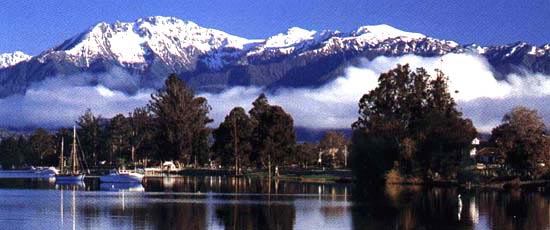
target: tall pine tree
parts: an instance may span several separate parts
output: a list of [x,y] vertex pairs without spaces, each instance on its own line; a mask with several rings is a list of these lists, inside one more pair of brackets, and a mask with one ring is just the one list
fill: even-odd
[[241,168],[250,164],[250,157],[252,150],[251,138],[254,127],[254,124],[250,118],[242,107],[237,107],[232,109],[228,116],[225,117],[225,119],[213,133],[215,140],[213,147],[214,151],[224,166],[234,166],[237,174],[238,174]]
[[193,90],[174,74],[172,74],[166,79],[164,89],[160,90],[151,97],[148,107],[154,116],[158,137],[159,151],[161,160],[170,160],[177,159],[182,160],[188,164],[197,162],[208,151],[207,140],[209,130],[205,125],[212,121],[208,116],[210,109],[206,99],[202,97],[196,97]]
[[279,106],[269,104],[266,96],[262,93],[253,103],[253,107],[249,112],[255,126],[252,137],[252,145],[253,147],[252,160],[256,162],[259,167],[267,167],[270,163],[276,166],[281,166],[290,161],[292,157],[291,155],[294,151],[296,139],[293,123],[293,118]]

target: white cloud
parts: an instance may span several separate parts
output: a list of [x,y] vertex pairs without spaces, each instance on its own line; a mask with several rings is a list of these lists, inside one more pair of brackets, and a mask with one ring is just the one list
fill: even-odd
[[[358,102],[361,96],[376,87],[379,74],[393,68],[398,64],[409,63],[413,68],[423,67],[433,75],[436,68],[441,69],[449,78],[449,86],[464,116],[472,119],[478,130],[487,132],[500,123],[502,116],[516,105],[523,105],[539,110],[544,118],[550,119],[550,107],[546,105],[550,98],[550,77],[539,74],[511,75],[507,77],[508,81],[498,81],[493,74],[490,66],[483,57],[465,54],[451,54],[441,57],[427,58],[410,55],[399,57],[380,57],[370,61],[365,60],[360,66],[347,68],[344,75],[318,88],[292,88],[280,89],[267,95],[271,103],[280,105],[294,117],[295,125],[310,128],[349,128],[352,122],[357,119]],[[108,73],[95,76],[84,74],[52,78],[31,86],[25,95],[15,95],[0,100],[0,127],[40,126],[53,127],[72,124],[86,108],[91,108],[94,113],[109,117],[119,113],[128,113],[136,107],[146,105],[153,90],[138,90],[138,78],[118,69],[114,69]],[[203,93],[199,95],[206,97],[213,110],[210,115],[215,119],[214,127],[221,121],[233,107],[240,106],[250,110],[252,101],[264,90],[259,87],[234,87],[219,93]],[[134,92],[130,96],[122,92]]]
[[[132,111],[136,107],[145,105],[150,97],[151,90],[138,90],[134,88],[135,92],[133,95],[128,95],[121,90],[131,90],[129,87],[133,86],[135,78],[117,71],[107,73],[95,76],[84,74],[69,76],[61,76],[45,80],[31,86],[24,95],[15,95],[0,99],[0,127],[17,127],[36,126],[52,128],[53,127],[72,125],[79,115],[83,114],[88,107],[96,114],[100,114],[105,117],[111,117],[119,113],[126,113]],[[89,86],[90,83],[98,83],[94,86]],[[119,80],[111,80],[115,78]]]
[[[292,114],[296,125],[311,128],[349,128],[352,122],[357,119],[358,102],[361,96],[376,87],[379,74],[393,68],[398,64],[410,64],[412,68],[423,67],[435,77],[434,69],[441,69],[449,78],[449,88],[452,93],[465,117],[471,118],[479,131],[488,132],[495,126],[499,124],[503,115],[515,106],[523,105],[538,109],[545,118],[550,118],[550,109],[546,109],[544,105],[550,97],[550,77],[539,74],[528,74],[521,76],[514,74],[507,77],[508,81],[498,81],[492,72],[490,66],[483,57],[466,54],[449,54],[442,57],[427,58],[410,55],[399,57],[380,57],[370,61],[365,60],[360,66],[347,68],[346,74],[323,86],[315,89],[282,89],[267,95],[272,103],[282,105],[286,111]],[[205,94],[213,108],[213,116],[218,123],[234,106],[242,106],[249,110],[250,104],[262,90],[258,88],[237,87],[218,94]]]

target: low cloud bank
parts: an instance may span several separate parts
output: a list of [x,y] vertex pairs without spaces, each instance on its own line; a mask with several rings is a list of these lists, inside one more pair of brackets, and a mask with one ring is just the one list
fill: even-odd
[[[413,68],[423,67],[435,76],[434,69],[441,69],[449,78],[449,88],[465,117],[471,118],[479,131],[488,132],[495,126],[499,124],[503,115],[515,106],[522,105],[539,110],[548,123],[550,119],[550,106],[546,106],[550,98],[550,76],[526,73],[521,76],[514,74],[507,76],[507,81],[498,81],[493,74],[490,66],[483,57],[465,54],[449,54],[442,57],[426,58],[411,55],[399,57],[380,57],[371,61],[365,60],[359,66],[347,68],[344,75],[318,88],[313,89],[305,88],[280,89],[267,95],[271,103],[283,106],[287,112],[291,113],[297,126],[318,129],[349,128],[351,123],[357,119],[358,101],[362,95],[375,88],[379,74],[393,68],[398,64],[409,63]],[[120,69],[114,69],[109,72],[95,76],[84,74],[52,78],[31,86],[25,95],[15,95],[0,100],[0,127],[27,127],[31,126],[54,127],[71,125],[89,107],[95,113],[107,117],[111,117],[118,113],[126,114],[136,107],[146,105],[154,89],[138,89],[138,77],[132,76]],[[234,106],[240,106],[250,110],[252,101],[264,90],[259,87],[234,87],[219,93],[201,93],[208,101],[212,108],[211,116],[215,121],[213,125],[217,126]],[[134,92],[130,96],[123,92]]]
[[[0,127],[14,128],[31,127],[38,127],[55,128],[61,126],[71,126],[86,109],[90,108],[96,114],[100,114],[105,117],[111,117],[119,113],[128,113],[136,107],[145,105],[150,97],[151,90],[139,90],[136,78],[119,69],[112,69],[110,72],[98,75],[82,74],[67,76],[59,76],[31,85],[24,95],[15,95],[0,99]],[[131,96],[123,92],[134,92]]]
[[[349,128],[352,122],[357,119],[358,103],[361,96],[376,87],[378,76],[399,64],[410,64],[412,68],[423,67],[434,77],[436,69],[441,69],[449,78],[449,89],[465,117],[471,118],[480,132],[490,132],[493,127],[499,124],[504,114],[516,106],[522,105],[539,110],[548,123],[550,119],[550,107],[544,105],[550,98],[550,77],[539,74],[525,73],[521,76],[514,74],[508,76],[506,81],[497,80],[485,58],[468,54],[449,54],[442,57],[429,58],[410,55],[399,57],[380,57],[371,61],[365,60],[360,66],[347,68],[345,75],[319,88],[313,89],[282,89],[268,95],[272,103],[281,105],[293,115],[296,125],[311,128],[321,128],[325,129],[340,128]],[[237,87],[218,94],[204,94],[214,109],[213,114],[217,121],[223,118],[233,106],[241,106],[247,109],[251,107],[250,103],[261,92],[261,88],[247,87]]]

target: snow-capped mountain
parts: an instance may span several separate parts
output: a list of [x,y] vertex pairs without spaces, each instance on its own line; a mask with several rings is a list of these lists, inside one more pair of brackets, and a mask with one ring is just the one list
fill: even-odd
[[213,50],[230,49],[242,50],[248,44],[253,43],[250,40],[230,35],[224,32],[212,29],[203,28],[192,22],[169,17],[150,17],[139,19],[134,22],[115,22],[114,24],[100,23],[86,31],[68,40],[39,57],[41,60],[46,59],[51,55],[64,55],[66,60],[74,63],[81,68],[88,68],[94,62],[101,60],[108,60],[125,67],[147,67],[153,60],[149,55],[153,55],[171,66],[186,66],[195,63],[198,55],[204,55]]
[[0,54],[0,69],[15,65],[21,62],[26,61],[32,58],[32,56],[26,54],[20,51],[16,51],[12,53],[10,53]]
[[497,77],[501,79],[510,73],[522,73],[526,71],[550,74],[550,44],[539,46],[531,45],[524,42],[519,42],[511,44],[487,47],[482,47],[475,44],[464,46],[463,50],[467,52],[472,52],[485,56],[494,69]]
[[315,31],[294,27],[285,32],[274,35],[264,39],[248,39],[229,34],[222,31],[202,27],[193,22],[170,17],[157,17],[140,18],[133,22],[100,23],[52,48],[34,57],[19,54],[20,59],[7,55],[0,56],[0,96],[7,96],[16,93],[24,93],[29,84],[53,77],[61,77],[76,74],[108,74],[114,69],[121,69],[136,78],[140,88],[146,87],[155,88],[161,87],[164,78],[171,73],[177,73],[198,90],[219,90],[236,85],[259,85],[271,88],[284,87],[317,86],[324,83],[341,74],[344,67],[355,64],[361,57],[371,59],[378,56],[398,56],[408,54],[424,56],[435,56],[453,52],[471,52],[486,56],[497,72],[503,75],[523,68],[535,72],[550,73],[550,45],[538,47],[522,43],[490,47],[482,47],[474,44],[463,46],[455,42],[437,39],[421,34],[402,31],[387,25],[362,26],[352,32],[344,32],[329,30]]
[[[419,41],[430,39],[421,34],[404,32],[386,25],[360,27],[357,31],[346,34],[335,31],[311,31],[296,27],[291,28],[285,33],[281,33],[265,39],[247,39],[228,34],[219,30],[204,28],[192,22],[170,17],[158,17],[140,18],[134,22],[100,23],[86,31],[70,39],[39,56],[38,60],[45,61],[53,56],[63,56],[63,60],[72,63],[81,68],[88,68],[96,61],[108,61],[127,68],[132,68],[144,71],[156,61],[160,61],[171,67],[173,71],[194,70],[198,65],[203,64],[212,70],[218,70],[230,65],[245,65],[256,60],[270,60],[274,56],[296,54],[311,51],[323,51],[327,52],[340,45],[340,49],[361,51],[367,46],[373,47],[382,43],[388,44],[397,43],[415,43]],[[447,42],[441,42],[435,39],[431,39],[436,49],[442,47],[449,49],[456,47],[457,43]],[[414,50],[414,46],[405,45],[389,51],[396,54],[405,51]]]

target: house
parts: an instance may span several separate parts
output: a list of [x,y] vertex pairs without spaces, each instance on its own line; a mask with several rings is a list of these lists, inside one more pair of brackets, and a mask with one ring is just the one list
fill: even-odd
[[473,158],[476,156],[478,146],[480,145],[480,141],[477,137],[473,139],[471,143],[473,147],[470,152],[470,157]]

